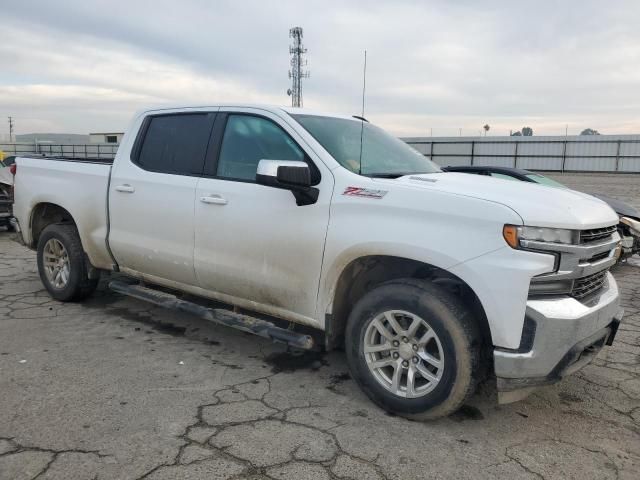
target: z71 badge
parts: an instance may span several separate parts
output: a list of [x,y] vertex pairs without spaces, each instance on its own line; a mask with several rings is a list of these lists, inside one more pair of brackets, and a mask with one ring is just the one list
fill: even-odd
[[351,196],[355,196],[376,199],[380,199],[384,197],[388,192],[388,191],[349,186],[344,189],[343,195]]

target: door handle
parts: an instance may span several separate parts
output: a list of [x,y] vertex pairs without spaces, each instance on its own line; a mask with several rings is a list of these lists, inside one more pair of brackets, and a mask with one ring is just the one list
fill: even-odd
[[208,195],[210,196],[204,196],[199,198],[202,203],[220,205],[225,205],[229,202],[225,199],[219,195]]
[[134,193],[135,191],[134,187],[131,186],[127,184],[123,184],[125,185],[120,185],[115,187],[115,190],[119,192],[128,193]]

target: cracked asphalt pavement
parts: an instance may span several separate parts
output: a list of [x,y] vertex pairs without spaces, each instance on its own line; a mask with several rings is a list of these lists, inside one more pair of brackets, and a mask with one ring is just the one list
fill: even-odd
[[593,364],[557,385],[543,388],[523,402],[499,406],[491,385],[484,385],[468,404],[451,417],[423,424],[388,415],[370,403],[350,378],[343,353],[293,355],[263,339],[207,323],[110,292],[103,281],[96,295],[84,303],[60,303],[50,299],[39,282],[34,253],[14,242],[14,235],[0,230],[0,479],[176,479],[409,479],[414,478],[637,479],[640,471],[640,259],[618,267],[614,272],[620,286],[626,315],[613,347],[606,347]]

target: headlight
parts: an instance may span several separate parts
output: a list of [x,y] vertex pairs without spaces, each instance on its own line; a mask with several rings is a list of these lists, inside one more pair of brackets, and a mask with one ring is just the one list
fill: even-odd
[[527,241],[543,242],[548,243],[571,244],[577,244],[579,241],[579,231],[575,230],[550,228],[544,227],[521,226],[505,225],[503,229],[503,236],[506,242],[513,248],[520,248],[526,246]]

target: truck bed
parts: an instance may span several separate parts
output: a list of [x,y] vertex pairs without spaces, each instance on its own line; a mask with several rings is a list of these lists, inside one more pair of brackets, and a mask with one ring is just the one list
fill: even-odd
[[[108,267],[112,264],[106,242],[108,226],[107,205],[107,192],[112,159],[92,159],[65,157],[20,156],[16,158],[17,171],[14,188],[14,215],[22,223],[30,221],[30,212],[34,211],[34,217],[40,210],[32,210],[39,205],[53,204],[61,207],[69,212],[77,225],[82,243],[93,265],[102,268]],[[29,233],[23,237],[27,244],[31,244],[33,238],[26,238]],[[31,229],[25,228],[24,232],[31,232]]]

